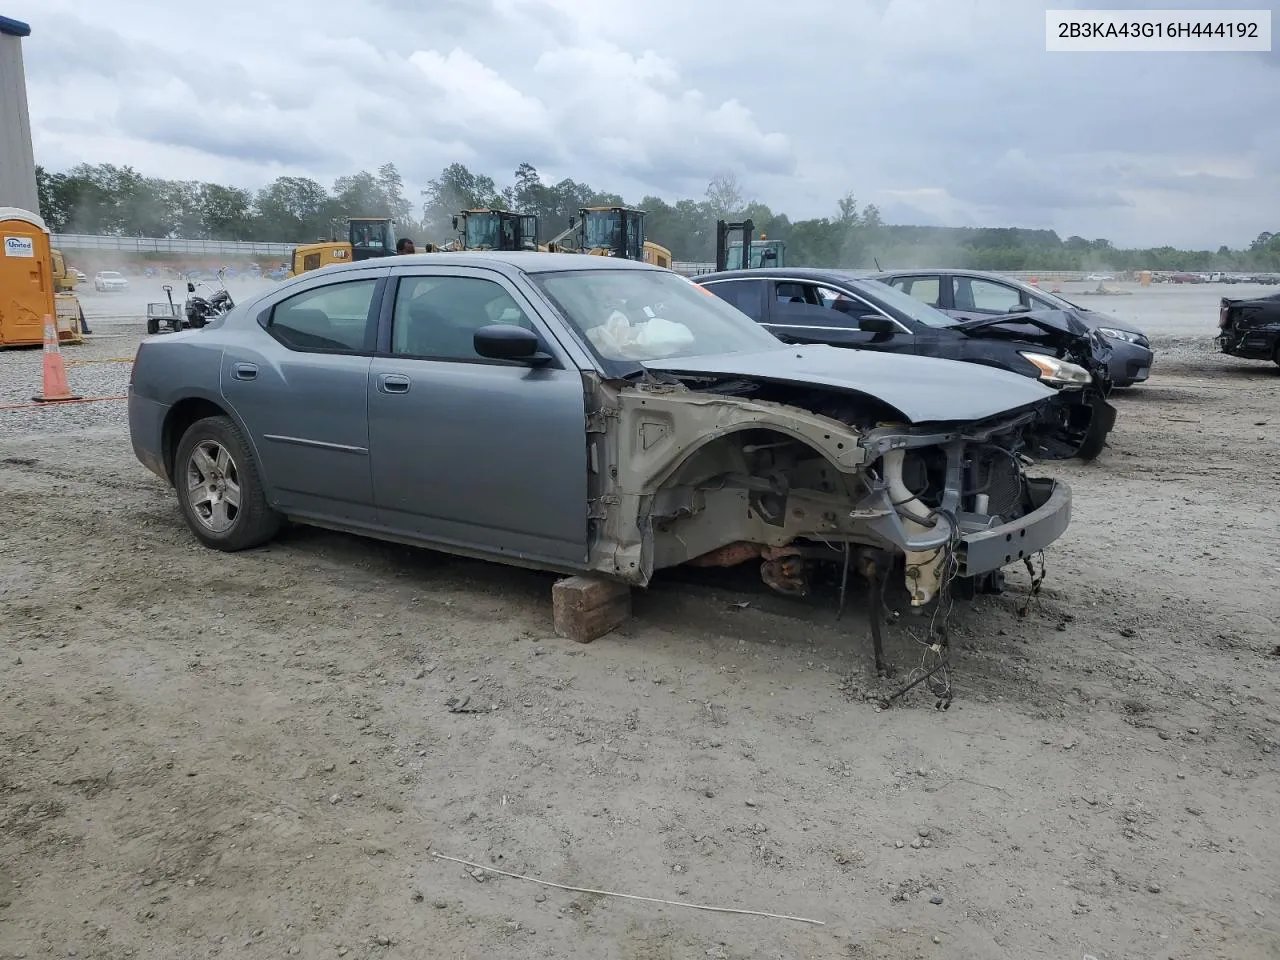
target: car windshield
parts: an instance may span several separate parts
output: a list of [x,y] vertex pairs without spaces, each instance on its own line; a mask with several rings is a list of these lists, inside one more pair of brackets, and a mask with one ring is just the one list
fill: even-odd
[[755,352],[780,348],[780,341],[746,315],[688,279],[665,270],[591,269],[532,275],[534,280],[567,320],[582,335],[612,374],[622,372],[621,368],[638,369],[641,361],[705,355]]
[[885,283],[877,281],[855,281],[849,284],[855,291],[864,294],[870,298],[907,316],[916,322],[931,327],[953,327],[959,322],[937,309]]

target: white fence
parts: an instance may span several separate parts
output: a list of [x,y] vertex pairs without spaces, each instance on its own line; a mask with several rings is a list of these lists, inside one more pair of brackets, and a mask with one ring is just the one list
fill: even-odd
[[[54,247],[63,250],[108,250],[129,253],[149,253],[158,252],[205,255],[264,257],[289,257],[294,244],[270,242],[250,242],[64,234],[54,234],[51,239]],[[1015,279],[1067,282],[1087,280],[1092,274],[1082,271],[991,271]],[[688,276],[696,276],[715,271],[714,262],[673,261],[672,271]],[[863,269],[850,272],[866,275],[875,271]],[[1127,278],[1120,274],[1110,274],[1117,279]]]
[[85,235],[75,234],[54,234],[51,239],[53,246],[61,250],[108,250],[129,253],[152,253],[157,252],[191,254],[287,257],[294,245],[274,242],[242,242],[232,241]]

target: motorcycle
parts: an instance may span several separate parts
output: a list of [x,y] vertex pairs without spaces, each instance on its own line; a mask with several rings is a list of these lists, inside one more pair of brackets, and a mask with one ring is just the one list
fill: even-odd
[[[213,320],[231,310],[236,305],[225,287],[225,268],[218,271],[218,277],[221,287],[206,297],[198,295],[196,283],[188,278],[187,285],[188,296],[183,307],[184,325],[191,328],[200,329]],[[207,286],[201,281],[201,286]]]

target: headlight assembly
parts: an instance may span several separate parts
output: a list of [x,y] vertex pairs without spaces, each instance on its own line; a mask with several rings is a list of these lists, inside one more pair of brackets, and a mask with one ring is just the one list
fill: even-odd
[[1083,367],[1051,356],[1028,351],[1020,351],[1020,355],[1037,367],[1040,372],[1039,379],[1048,385],[1064,389],[1080,389],[1092,383],[1092,375]]
[[1118,340],[1132,344],[1139,345],[1144,344],[1144,338],[1139,334],[1128,331],[1104,327],[1098,327],[1098,332],[1108,339]]

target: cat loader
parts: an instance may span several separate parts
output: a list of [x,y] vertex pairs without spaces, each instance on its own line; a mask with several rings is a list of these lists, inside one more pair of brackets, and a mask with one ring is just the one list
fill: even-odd
[[672,255],[668,249],[645,238],[645,211],[633,208],[616,206],[581,207],[578,219],[571,218],[569,226],[545,246],[551,252],[572,252],[600,256],[611,256],[646,262],[667,269],[671,269]]
[[537,216],[487,208],[475,208],[462,211],[452,218],[452,225],[458,237],[437,248],[440,252],[460,250],[535,251],[546,251],[546,247],[537,243],[538,225]]
[[[330,239],[295,247],[292,252],[286,278],[333,264],[357,262],[373,258],[396,255],[396,240],[393,220],[385,217],[351,217],[346,220],[345,225],[347,235],[345,240],[339,240],[336,220]],[[427,244],[424,252],[432,252],[437,248]]]

